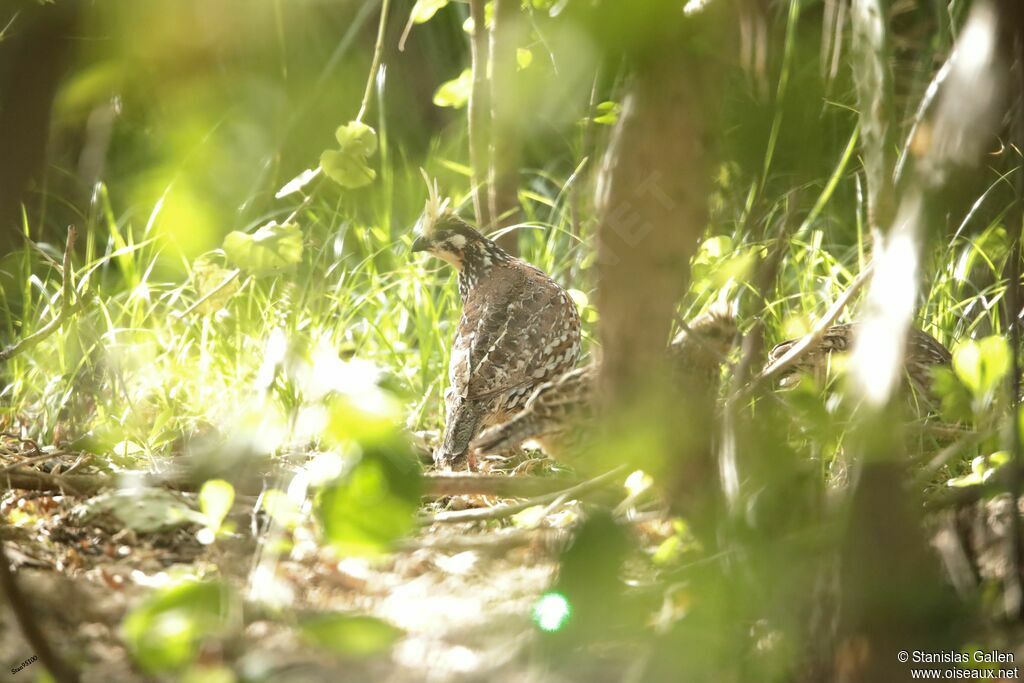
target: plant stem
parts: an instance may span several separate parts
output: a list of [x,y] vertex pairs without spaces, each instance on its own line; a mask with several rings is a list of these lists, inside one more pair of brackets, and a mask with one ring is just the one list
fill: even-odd
[[390,2],[390,0],[382,0],[381,11],[377,36],[372,60],[366,86],[359,111],[356,117],[355,121],[361,123],[366,113],[373,88],[380,66],[382,58],[384,38],[385,34]]

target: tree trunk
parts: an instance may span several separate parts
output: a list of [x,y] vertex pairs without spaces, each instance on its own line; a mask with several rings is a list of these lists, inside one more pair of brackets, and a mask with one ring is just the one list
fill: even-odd
[[707,121],[714,120],[706,107],[716,100],[710,90],[707,66],[677,47],[666,45],[638,68],[602,166],[596,194],[600,217],[597,238],[597,306],[600,311],[599,333],[603,355],[599,385],[613,434],[649,432],[656,437],[658,453],[624,454],[638,459],[631,463],[657,471],[663,469],[679,505],[691,512],[707,503],[707,493],[715,489],[715,468],[710,445],[711,396],[687,396],[680,401],[667,380],[671,375],[665,352],[676,307],[689,282],[689,261],[704,230],[707,217],[708,152],[704,144]]

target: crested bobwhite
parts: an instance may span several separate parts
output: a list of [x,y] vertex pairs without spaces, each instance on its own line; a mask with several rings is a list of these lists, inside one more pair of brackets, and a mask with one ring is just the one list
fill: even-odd
[[[922,330],[911,328],[908,333],[907,344],[904,357],[904,367],[910,381],[917,390],[927,391],[931,385],[931,368],[938,366],[949,366],[953,360],[950,351],[936,339]],[[833,353],[846,353],[852,349],[856,335],[858,324],[835,324],[827,329],[821,339],[810,349],[790,368],[785,372],[781,381],[785,385],[791,383],[796,373],[803,372],[819,375],[826,371]],[[784,355],[800,339],[791,339],[776,345],[769,353],[768,364],[773,363]]]
[[446,416],[442,443],[434,453],[435,465],[447,467],[467,456],[470,442],[482,429],[505,420],[522,408],[536,387],[575,366],[580,352],[580,321],[575,304],[566,291],[541,270],[509,254],[460,218],[439,198],[437,187],[428,183],[430,195],[418,226],[419,234],[412,246],[413,251],[426,251],[452,264],[458,272],[458,289],[464,306],[450,354],[449,387],[445,394]]
[[[485,430],[471,445],[474,450],[480,452],[506,452],[527,440],[534,440],[550,455],[558,456],[574,450],[590,427],[596,409],[595,390],[599,366],[596,361],[585,366],[571,370],[537,388],[521,411],[508,421]],[[672,363],[675,384],[688,392],[716,393],[721,364],[732,345],[737,332],[734,316],[730,313],[709,312],[697,317],[678,334],[669,346],[668,353]]]

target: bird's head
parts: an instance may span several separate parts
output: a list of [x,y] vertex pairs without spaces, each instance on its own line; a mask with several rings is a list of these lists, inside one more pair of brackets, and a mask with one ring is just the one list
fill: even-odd
[[412,245],[412,252],[425,251],[452,264],[455,268],[461,271],[472,254],[489,252],[493,243],[462,219],[450,208],[448,199],[441,200],[436,183],[431,184],[428,179],[429,196],[422,215],[416,225],[416,236]]
[[739,333],[736,318],[735,307],[723,301],[714,303],[708,310],[691,321],[677,336],[672,342],[672,346],[684,345],[695,341],[702,349],[720,357],[726,356],[736,342]]

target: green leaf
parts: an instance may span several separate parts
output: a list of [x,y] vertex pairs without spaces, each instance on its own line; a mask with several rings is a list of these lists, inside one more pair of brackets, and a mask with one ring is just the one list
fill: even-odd
[[991,336],[978,341],[968,340],[958,345],[953,353],[953,365],[956,375],[972,392],[977,399],[991,394],[1006,375],[1010,366],[1010,350],[1007,341],[1002,336]]
[[268,489],[262,497],[262,509],[276,522],[286,529],[292,530],[297,527],[301,519],[301,512],[297,504],[284,492],[278,489]]
[[621,107],[618,102],[610,101],[605,101],[596,105],[597,114],[591,119],[596,123],[604,125],[615,125],[621,112]]
[[237,277],[232,277],[237,271],[226,268],[219,264],[213,254],[208,254],[198,257],[192,264],[192,278],[196,292],[200,298],[210,295],[197,309],[201,314],[208,315],[221,311],[228,302],[241,287]]
[[465,69],[458,77],[442,84],[434,94],[433,103],[437,106],[442,107],[463,108],[467,104],[472,88],[472,82],[473,78],[471,69]]
[[301,231],[297,225],[289,223],[281,225],[272,220],[252,234],[236,231],[229,233],[222,244],[227,257],[236,267],[257,277],[276,274],[290,270],[301,261],[303,248]]
[[143,669],[150,673],[170,671],[183,668],[195,660],[202,639],[225,630],[228,594],[220,583],[187,581],[164,589],[157,590],[126,615],[121,628],[122,636],[134,656]]
[[323,151],[320,160],[320,167],[326,175],[345,188],[352,189],[367,185],[375,179],[377,173],[366,164],[367,158],[375,152],[377,147],[377,136],[374,129],[360,122],[353,121],[339,127],[335,133],[340,149]]
[[416,24],[421,24],[428,21],[441,9],[445,7],[449,4],[449,0],[417,0],[411,12],[410,17],[411,21]]
[[170,528],[178,527],[197,521],[198,514],[178,495],[162,488],[123,489],[100,494],[82,504],[75,509],[75,515],[83,520],[95,519],[97,515],[109,515],[115,519],[123,526],[139,533],[150,533]]
[[971,404],[972,400],[970,391],[951,369],[939,366],[931,369],[930,373],[932,378],[932,390],[940,400],[940,412],[944,420],[952,423],[970,420],[973,412]]
[[373,451],[364,454],[358,464],[345,476],[322,489],[317,496],[315,510],[328,542],[342,554],[373,555],[386,551],[393,542],[403,537],[415,528],[414,516],[418,509],[421,488],[419,470],[408,453],[398,454]]
[[303,618],[299,625],[304,637],[312,643],[349,657],[363,658],[382,652],[389,648],[403,635],[403,631],[381,620],[366,616],[358,616],[339,614],[325,614]]
[[331,402],[326,435],[336,443],[356,441],[363,445],[390,444],[395,443],[399,438],[397,427],[401,419],[401,404],[388,392],[375,385],[363,386],[350,394],[339,396]]
[[206,526],[215,531],[219,530],[234,501],[235,493],[233,486],[225,480],[217,479],[205,481],[201,489],[199,495],[200,510],[206,518]]
[[518,69],[521,70],[528,68],[532,63],[533,59],[533,55],[532,51],[526,48],[517,48],[517,52],[516,56]]

